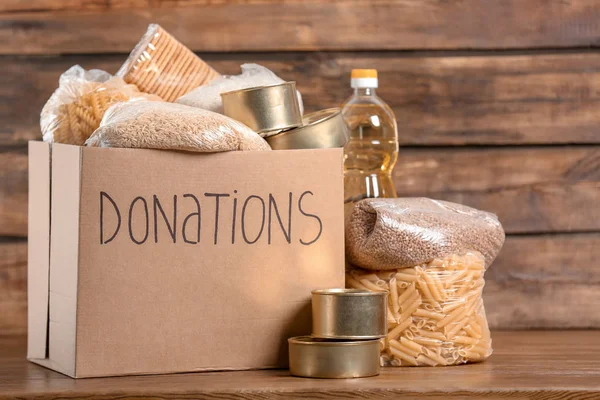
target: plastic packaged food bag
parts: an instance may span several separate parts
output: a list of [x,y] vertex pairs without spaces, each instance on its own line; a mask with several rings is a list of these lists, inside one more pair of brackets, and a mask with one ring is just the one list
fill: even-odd
[[130,101],[116,104],[107,111],[99,127],[86,142],[87,146],[106,147],[139,148],[180,150],[199,152],[216,152],[238,150],[270,150],[269,146],[264,139],[244,125],[223,115],[175,103],[142,101]]
[[505,236],[502,226],[495,215],[459,204],[425,198],[397,198],[395,199],[365,199],[355,204],[346,227],[346,254],[350,263],[367,269],[380,270],[403,268],[422,264],[451,254],[461,254],[468,250],[480,252],[484,256],[486,268],[492,263],[503,245]]
[[482,299],[485,266],[483,255],[474,251],[468,251],[461,255],[452,255],[436,259],[416,267],[376,272],[358,269],[350,270],[346,276],[347,287],[377,291],[389,290],[388,303],[388,336],[381,341],[381,366],[441,366],[454,365],[485,360],[492,354],[491,339]]
[[44,141],[78,145],[82,145],[98,126],[104,114],[109,107],[117,102],[138,98],[160,101],[160,98],[142,93],[133,85],[126,84],[122,79],[114,77],[104,71],[95,69],[87,71],[78,65],[75,65],[61,75],[58,89],[54,92],[41,111],[40,124]]
[[399,198],[395,199],[365,199],[355,205],[346,226],[346,253],[350,268],[346,276],[347,287],[379,291],[388,290],[388,335],[382,342],[382,366],[436,366],[453,365],[484,360],[492,354],[490,334],[482,299],[485,270],[497,256],[504,242],[504,230],[495,215],[458,204],[424,198]]
[[[257,64],[244,64],[240,66],[242,71],[241,75],[223,76],[215,79],[211,82],[197,88],[191,91],[177,100],[176,102],[187,105],[220,113],[223,114],[223,104],[220,94],[231,91],[263,86],[268,86],[286,82],[267,68]],[[297,94],[301,112],[303,112],[303,106],[301,94],[297,90]]]
[[220,76],[216,71],[157,24],[151,24],[146,32],[117,73],[117,76],[122,77],[126,82],[135,84],[141,91],[157,95],[166,101],[173,101],[191,90]]

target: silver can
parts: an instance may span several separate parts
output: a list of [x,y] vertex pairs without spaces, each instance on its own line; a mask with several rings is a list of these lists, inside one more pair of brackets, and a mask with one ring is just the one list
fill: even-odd
[[373,340],[355,341],[334,340],[320,339],[307,336],[288,338],[289,350],[289,364],[290,374],[295,376],[317,378],[354,378],[374,376],[380,374],[380,344],[378,339]]
[[303,126],[276,134],[265,139],[274,150],[299,149],[334,148],[343,147],[349,139],[349,129],[343,118],[340,108],[331,108],[307,114],[303,119]]
[[302,116],[298,100],[295,82],[286,82],[281,84],[251,88],[221,93],[225,115],[243,123],[262,136],[266,136],[270,133],[275,133],[303,125]]
[[355,289],[326,289],[312,291],[313,337],[322,338],[347,339],[375,339],[385,337],[387,333],[387,291],[377,292]]

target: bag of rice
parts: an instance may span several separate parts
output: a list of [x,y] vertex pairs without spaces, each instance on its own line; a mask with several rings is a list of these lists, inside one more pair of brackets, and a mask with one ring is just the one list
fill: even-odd
[[61,75],[59,82],[59,88],[54,92],[41,111],[40,124],[44,141],[78,145],[82,145],[98,126],[104,114],[109,107],[117,102],[133,99],[144,99],[161,101],[159,97],[145,94],[140,92],[135,85],[126,84],[122,79],[112,76],[104,71],[95,69],[87,71],[78,65],[75,65]]
[[173,103],[159,102],[130,101],[116,104],[107,111],[99,127],[86,142],[87,146],[106,147],[165,149],[199,152],[217,152],[237,150],[270,150],[270,146],[260,136],[244,125],[228,117],[208,111]]
[[482,299],[485,269],[493,262],[504,242],[504,230],[495,215],[458,204],[424,198],[400,198],[396,199],[365,199],[356,204],[346,226],[346,251],[349,267],[346,276],[346,287],[376,291],[388,291],[388,336],[382,340],[381,363],[385,366],[445,366],[485,360],[492,352],[490,333]]

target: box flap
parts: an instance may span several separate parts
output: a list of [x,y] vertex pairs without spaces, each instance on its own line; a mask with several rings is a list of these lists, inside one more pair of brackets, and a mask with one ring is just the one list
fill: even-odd
[[76,339],[76,318],[78,281],[79,249],[79,219],[81,168],[81,147],[61,144],[52,144],[52,169],[51,212],[53,222],[51,226],[49,292],[48,357],[53,364],[53,368],[71,376],[75,376]]
[[27,358],[43,359],[47,357],[48,308],[49,298],[49,269],[50,235],[50,199],[51,183],[50,176],[51,172],[50,151],[49,143],[34,141],[29,141],[29,164],[28,245],[28,347]]

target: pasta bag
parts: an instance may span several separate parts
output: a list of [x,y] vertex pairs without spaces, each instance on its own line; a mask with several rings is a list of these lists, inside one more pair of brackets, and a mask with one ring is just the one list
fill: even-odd
[[[223,114],[223,106],[222,99],[220,95],[225,92],[263,86],[268,86],[286,82],[264,66],[248,63],[240,66],[242,71],[241,75],[222,76],[189,92],[180,98],[175,102]],[[297,95],[301,111],[303,114],[303,107],[302,96],[298,90]]]
[[220,76],[217,72],[160,26],[156,24],[150,24],[146,32],[117,73],[117,76],[121,77],[128,83],[133,83],[143,92],[157,95],[166,101],[172,102],[189,91]]
[[482,292],[484,285],[485,260],[482,254],[476,251],[468,251],[461,255],[453,255],[442,257],[414,267],[393,270],[373,271],[357,268],[349,270],[346,275],[346,287],[373,291],[389,291],[388,302],[388,336],[381,340],[381,366],[446,366],[483,361],[492,354],[492,343],[482,299]]
[[87,71],[76,64],[60,76],[58,89],[51,96],[41,111],[40,120],[40,125],[44,141],[79,145],[83,145],[88,138],[99,125],[104,114],[109,107],[118,102],[136,99],[160,100],[160,98],[142,93],[133,85],[126,84],[122,79],[113,77],[106,72],[94,69]]
[[116,104],[107,111],[99,127],[86,142],[87,146],[104,147],[137,148],[178,150],[197,152],[217,152],[239,150],[271,150],[266,141],[248,127],[234,120],[223,115],[175,103],[140,101],[131,101]]

